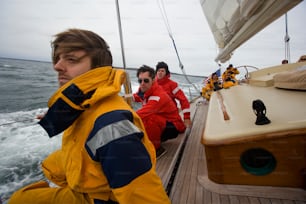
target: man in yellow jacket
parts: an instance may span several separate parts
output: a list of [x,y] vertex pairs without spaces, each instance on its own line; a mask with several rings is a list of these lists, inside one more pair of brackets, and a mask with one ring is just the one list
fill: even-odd
[[225,71],[223,72],[222,76],[223,84],[223,88],[229,88],[233,86],[238,85],[238,81],[236,77],[236,75],[240,74],[239,70],[236,68],[232,66],[234,65],[230,64],[229,65]]
[[57,186],[51,188],[46,181],[40,181],[25,187],[15,192],[9,200],[9,204],[34,204],[38,203],[49,204],[94,204],[111,203],[134,204],[171,203],[155,170],[156,161],[154,148],[145,132],[143,124],[140,118],[128,104],[118,94],[125,79],[125,71],[112,69],[112,55],[106,42],[99,36],[91,31],[76,29],[70,29],[56,35],[52,43],[53,49],[53,62],[54,68],[58,73],[58,79],[60,87],[50,99],[48,103],[48,111],[39,123],[47,132],[50,137],[55,136],[64,131],[62,138],[62,147],[47,157],[42,164],[44,175]]

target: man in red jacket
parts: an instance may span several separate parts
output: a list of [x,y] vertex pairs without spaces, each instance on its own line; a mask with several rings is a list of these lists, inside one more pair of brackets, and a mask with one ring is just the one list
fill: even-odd
[[190,127],[191,126],[190,115],[190,104],[188,100],[183,91],[179,88],[178,83],[170,79],[170,72],[168,68],[168,65],[164,62],[159,62],[156,66],[156,80],[161,87],[165,90],[172,99],[175,105],[178,106],[177,101],[178,101],[184,115],[184,122],[186,127]]
[[155,72],[153,68],[144,65],[137,70],[137,75],[138,81],[140,85],[139,89],[137,93],[133,94],[134,100],[142,103],[142,107],[136,112],[141,118],[144,124],[147,133],[149,138],[152,142],[156,150],[157,157],[161,156],[165,153],[165,149],[161,145],[161,141],[177,137],[179,133],[184,132],[186,128],[184,123],[179,114],[176,105],[172,101],[172,100],[169,96],[158,83],[154,80],[155,76]]

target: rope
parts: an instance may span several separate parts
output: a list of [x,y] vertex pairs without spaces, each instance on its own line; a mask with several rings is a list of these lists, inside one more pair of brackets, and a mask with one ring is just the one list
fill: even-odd
[[220,102],[222,112],[224,117],[224,120],[230,120],[230,118],[228,114],[225,106],[223,100],[224,102],[223,97],[220,92],[221,91],[216,91],[216,93],[218,98],[219,104]]
[[172,42],[173,45],[179,62],[179,66],[185,78],[189,84],[193,85],[193,86],[197,92],[198,90],[199,94],[200,92],[196,86],[190,81],[184,69],[184,66],[180,58],[176,45],[171,29],[166,13],[165,7],[163,1],[164,0],[157,0],[157,2],[159,6],[163,19],[164,22],[170,38],[171,38]]

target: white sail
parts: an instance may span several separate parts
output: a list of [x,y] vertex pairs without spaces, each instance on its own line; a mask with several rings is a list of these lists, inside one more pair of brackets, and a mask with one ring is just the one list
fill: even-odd
[[216,42],[220,50],[218,55],[215,60],[223,63],[230,59],[233,51],[246,41],[265,27],[302,1],[303,0],[200,0],[201,5]]

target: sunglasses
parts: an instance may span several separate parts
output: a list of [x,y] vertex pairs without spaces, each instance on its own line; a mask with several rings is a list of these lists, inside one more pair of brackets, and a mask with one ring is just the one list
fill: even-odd
[[151,81],[147,78],[143,79],[138,79],[138,83],[141,84],[143,80],[144,83],[149,83]]

